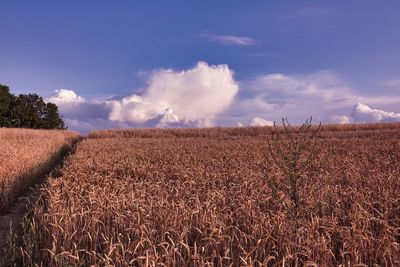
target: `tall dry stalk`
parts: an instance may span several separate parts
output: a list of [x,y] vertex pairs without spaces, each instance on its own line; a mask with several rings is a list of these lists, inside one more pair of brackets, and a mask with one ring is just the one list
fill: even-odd
[[286,176],[289,184],[288,193],[293,204],[293,212],[297,218],[299,207],[302,201],[299,194],[300,188],[300,180],[302,176],[306,171],[316,153],[315,149],[316,145],[315,139],[321,130],[321,123],[315,127],[312,126],[312,117],[310,117],[299,127],[293,127],[288,121],[286,117],[282,119],[283,132],[274,124],[274,131],[271,136],[271,139],[267,139],[269,152],[273,161]]

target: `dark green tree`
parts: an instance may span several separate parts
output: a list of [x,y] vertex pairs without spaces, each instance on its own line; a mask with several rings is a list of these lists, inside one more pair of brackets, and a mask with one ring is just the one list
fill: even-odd
[[10,107],[10,105],[13,100],[14,96],[9,92],[9,88],[7,86],[3,85],[0,84],[0,127],[9,127],[9,122],[8,115]]
[[36,94],[21,94],[17,97],[11,94],[7,86],[0,86],[0,127],[30,128],[37,129],[66,129],[61,116],[59,115],[57,106],[52,103],[45,103],[42,97]]
[[14,117],[18,123],[16,126],[18,127],[38,129],[41,128],[45,110],[46,105],[42,98],[36,94],[30,94],[26,95],[22,94],[18,96],[15,104],[15,108]]
[[63,121],[61,116],[59,115],[58,108],[54,103],[49,102],[46,105],[45,111],[43,115],[42,122],[42,128],[47,129],[66,129],[66,128]]

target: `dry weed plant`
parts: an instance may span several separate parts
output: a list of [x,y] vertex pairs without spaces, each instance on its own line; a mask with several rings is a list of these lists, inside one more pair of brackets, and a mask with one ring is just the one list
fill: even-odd
[[50,180],[42,192],[42,197],[33,207],[25,223],[24,262],[27,266],[302,266],[400,266],[400,260],[400,124],[341,126],[337,125],[324,127],[315,141],[314,155],[310,164],[305,166],[305,172],[310,173],[316,165],[318,169],[312,179],[302,179],[298,196],[301,201],[299,209],[307,219],[295,226],[288,211],[293,205],[293,198],[280,186],[270,186],[271,183],[288,185],[287,176],[273,161],[266,138],[270,138],[273,146],[272,134],[276,132],[284,133],[284,128],[275,128],[155,130],[121,130],[94,132],[79,144],[76,151],[65,163],[62,177]]
[[[311,179],[310,173],[306,173],[309,166],[318,151],[315,149],[316,145],[316,140],[317,135],[321,130],[321,123],[313,129],[312,124],[312,117],[309,117],[300,127],[294,127],[288,122],[287,118],[282,118],[282,123],[283,133],[279,130],[274,122],[274,131],[272,134],[272,138],[268,138],[268,150],[274,163],[277,165],[287,178],[287,194],[289,195],[293,205],[291,211],[296,223],[299,216],[300,207],[302,200],[299,194],[301,187],[301,180],[302,176],[307,176],[303,179]],[[274,179],[270,179],[269,186],[281,186],[274,182]]]

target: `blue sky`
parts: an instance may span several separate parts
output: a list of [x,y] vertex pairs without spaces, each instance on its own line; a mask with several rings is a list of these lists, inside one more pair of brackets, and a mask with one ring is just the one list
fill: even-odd
[[[397,120],[399,115],[400,81],[400,15],[400,1],[328,1],[57,1],[2,1],[0,21],[0,83],[10,86],[14,93],[35,93],[58,100],[65,118],[70,119],[75,128],[81,131],[107,127],[130,127],[159,125],[157,119],[172,119],[175,126],[184,125],[248,125],[255,118],[271,121],[283,116],[299,121],[309,115],[315,115],[325,122],[353,122]],[[212,114],[184,113],[191,105],[186,106],[179,101],[192,102],[197,100],[183,97],[185,89],[175,90],[180,86],[197,88],[209,96],[210,101],[220,102],[218,96],[203,86],[206,79],[216,91],[214,83],[231,75],[232,84],[217,85],[232,88],[224,91],[228,96]],[[78,100],[74,105],[85,103],[81,114],[71,115],[73,97],[70,91],[64,91],[67,101],[54,91],[62,88],[72,90]],[[146,105],[145,119],[137,120],[138,101],[158,107],[150,110]],[[176,85],[176,78],[196,69],[199,61],[206,63],[204,68]],[[221,78],[210,79],[206,72],[216,70],[211,68],[226,66],[232,74],[220,71]],[[164,79],[166,69],[177,75],[168,78],[169,84],[154,90],[157,79]],[[135,94],[143,98],[126,106],[120,103]],[[115,115],[115,105],[119,105],[125,115]],[[169,91],[165,98],[159,97],[161,91]],[[343,98],[348,99],[341,105],[334,104]],[[202,104],[207,109],[207,97]],[[365,109],[356,106],[360,102]],[[85,112],[93,115],[85,118]],[[198,124],[196,120],[209,122]],[[315,104],[321,103],[320,110]],[[174,110],[182,110],[178,115]],[[168,112],[159,112],[165,108]]]

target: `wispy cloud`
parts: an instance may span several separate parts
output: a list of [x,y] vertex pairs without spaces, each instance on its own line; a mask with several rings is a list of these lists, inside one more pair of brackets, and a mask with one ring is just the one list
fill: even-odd
[[218,43],[225,45],[242,46],[249,46],[254,45],[258,42],[257,41],[251,38],[245,36],[225,35],[220,35],[208,33],[199,34],[201,35],[199,36],[205,38],[210,41]]

